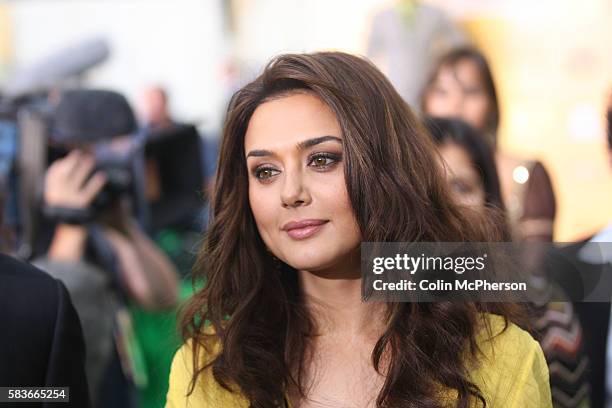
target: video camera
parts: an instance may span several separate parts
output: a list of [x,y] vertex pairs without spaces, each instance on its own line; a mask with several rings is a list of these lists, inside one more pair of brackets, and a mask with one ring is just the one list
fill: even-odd
[[90,176],[99,170],[106,174],[107,182],[102,192],[97,195],[90,209],[78,210],[63,208],[44,207],[47,216],[61,222],[83,224],[90,221],[122,195],[137,195],[134,179],[137,173],[133,165],[137,163],[140,145],[136,132],[137,128],[135,116],[126,99],[118,93],[102,90],[72,90],[62,94],[59,103],[47,119],[47,163],[50,164],[55,160],[64,156],[73,149],[80,149],[93,155],[96,163],[95,167]]
[[[61,95],[58,105],[54,108],[48,105],[32,107],[21,111],[18,118],[21,149],[18,154],[18,164],[22,196],[30,223],[29,228],[34,254],[44,251],[45,245],[36,242],[42,237],[43,243],[49,240],[48,221],[78,224],[85,224],[92,221],[120,197],[127,197],[131,202],[134,216],[146,230],[152,232],[171,226],[187,227],[203,206],[203,201],[198,194],[203,185],[200,137],[193,125],[177,125],[161,131],[146,133],[138,131],[132,110],[123,96],[112,91],[92,90],[71,90]],[[96,164],[92,174],[99,170],[107,175],[107,183],[89,208],[81,210],[40,205],[43,189],[44,174],[49,166],[75,148],[86,151],[94,156]],[[158,185],[158,193],[152,197],[147,191],[151,183]],[[157,170],[152,174],[146,170],[152,166]],[[42,207],[42,214],[37,210]]]
[[[23,106],[17,111],[16,124],[19,145],[15,159],[15,170],[19,205],[22,242],[19,255],[27,258],[45,251],[55,223],[88,224],[121,196],[129,196],[134,206],[136,219],[146,206],[142,201],[142,195],[139,189],[143,182],[137,179],[143,175],[138,169],[143,148],[143,138],[138,136],[136,121],[132,109],[122,95],[111,91],[93,90],[70,90],[61,94],[56,105],[44,100]],[[104,171],[108,181],[89,208],[81,209],[51,207],[42,202],[46,169],[55,161],[64,157],[73,149],[80,149],[94,156],[96,164],[93,172]]]
[[[177,125],[162,131],[146,133],[137,129],[133,113],[126,100],[119,94],[108,91],[77,90],[56,93],[71,81],[108,58],[109,50],[105,40],[95,39],[65,49],[16,74],[3,84],[3,92],[0,97],[0,177],[4,177],[7,187],[5,214],[5,225],[13,231],[17,241],[11,251],[21,258],[28,259],[45,251],[53,229],[52,219],[79,223],[93,218],[118,196],[130,196],[133,214],[145,230],[152,232],[168,227],[188,227],[205,203],[199,193],[203,186],[200,136],[193,125]],[[87,212],[78,212],[47,208],[41,211],[44,176],[48,166],[75,148],[88,150],[96,159],[96,169],[106,172],[108,183]],[[147,196],[147,183],[156,178],[146,172],[151,166],[157,169],[158,196]]]

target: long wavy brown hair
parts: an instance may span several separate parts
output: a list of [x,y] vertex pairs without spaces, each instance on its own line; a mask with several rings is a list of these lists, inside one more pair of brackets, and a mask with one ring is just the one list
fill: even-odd
[[[256,408],[283,407],[285,391],[291,386],[305,396],[304,367],[310,339],[316,335],[316,327],[303,301],[296,270],[274,258],[260,238],[249,203],[247,169],[244,148],[244,137],[250,118],[257,107],[266,101],[296,92],[310,92],[326,103],[335,114],[342,130],[346,187],[363,241],[395,242],[430,241],[497,241],[497,228],[481,216],[476,220],[453,202],[438,164],[434,146],[422,125],[382,73],[365,59],[339,52],[280,55],[268,64],[261,75],[236,93],[229,104],[220,149],[217,175],[211,201],[211,221],[194,275],[194,279],[204,279],[207,283],[186,305],[181,322],[184,339],[192,341],[194,370],[189,393],[193,391],[202,372],[210,368],[216,381],[230,391],[239,392]],[[480,391],[469,378],[468,366],[478,361],[477,334],[485,312],[500,314],[511,320],[518,315],[511,305],[442,302],[438,303],[388,303],[385,330],[372,352],[372,364],[380,373],[382,360],[389,361],[384,370],[385,382],[376,399],[377,407],[441,407],[440,388],[456,390],[458,407],[468,407],[474,401],[486,402]],[[220,345],[220,351],[205,363],[201,353],[211,353],[210,344]]]

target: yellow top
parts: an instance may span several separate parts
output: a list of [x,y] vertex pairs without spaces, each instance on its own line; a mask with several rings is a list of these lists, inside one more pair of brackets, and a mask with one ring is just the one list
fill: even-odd
[[[503,318],[495,315],[489,315],[494,337],[490,340],[484,329],[479,336],[478,341],[483,354],[479,362],[479,367],[471,372],[471,379],[479,388],[487,403],[487,407],[522,408],[552,408],[548,368],[539,344],[526,332],[512,323],[503,333],[496,335],[504,326]],[[198,385],[190,396],[186,395],[192,372],[192,354],[190,346],[183,345],[175,355],[171,369],[169,389],[167,396],[166,408],[207,407],[240,408],[248,408],[248,402],[243,396],[229,392],[216,383],[209,368],[198,377]],[[218,344],[213,351],[218,353]],[[454,394],[449,393],[449,399]]]

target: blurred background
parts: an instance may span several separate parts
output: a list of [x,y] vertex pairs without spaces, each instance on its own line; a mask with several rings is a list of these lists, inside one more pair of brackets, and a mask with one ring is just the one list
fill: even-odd
[[[215,138],[218,134],[226,101],[233,91],[257,73],[269,58],[281,52],[333,49],[366,55],[373,15],[396,2],[373,0],[226,0],[78,0],[17,0],[0,2],[0,85],[13,74],[52,53],[93,37],[104,38],[109,44],[110,58],[82,75],[81,80],[89,86],[110,88],[124,93],[136,107],[142,90],[152,84],[161,84],[170,94],[172,114],[184,121],[196,122],[205,137]],[[549,170],[557,196],[558,210],[555,227],[555,240],[568,241],[588,235],[608,221],[612,187],[604,150],[604,98],[612,83],[612,55],[610,51],[612,2],[605,0],[542,0],[537,2],[492,0],[423,0],[444,11],[488,57],[498,89],[501,107],[500,141],[503,149],[540,159]]]

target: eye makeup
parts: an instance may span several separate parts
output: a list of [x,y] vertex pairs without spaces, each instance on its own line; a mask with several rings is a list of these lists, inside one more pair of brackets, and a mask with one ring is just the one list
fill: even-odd
[[342,156],[343,155],[329,152],[320,152],[309,155],[308,160],[308,165],[320,169],[326,169],[341,162],[342,160]]
[[[329,152],[316,152],[309,155],[306,160],[306,165],[316,171],[321,172],[328,171],[342,161],[342,154]],[[253,177],[262,182],[267,182],[276,175],[280,173],[280,171],[276,166],[269,164],[260,164],[251,169],[251,173]]]

